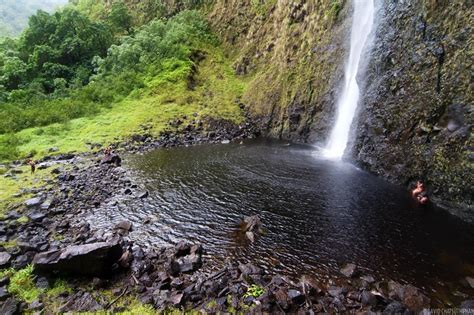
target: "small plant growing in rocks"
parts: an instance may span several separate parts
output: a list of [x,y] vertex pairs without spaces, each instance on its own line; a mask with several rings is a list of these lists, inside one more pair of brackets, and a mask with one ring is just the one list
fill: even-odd
[[264,288],[254,284],[252,284],[247,290],[246,295],[245,293],[244,298],[248,297],[252,297],[257,298],[264,294]]

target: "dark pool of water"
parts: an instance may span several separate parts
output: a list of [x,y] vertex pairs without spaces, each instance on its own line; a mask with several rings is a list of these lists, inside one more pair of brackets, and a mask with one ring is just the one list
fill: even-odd
[[[441,210],[416,208],[405,189],[388,183],[346,163],[330,161],[316,158],[312,148],[275,142],[246,142],[245,144],[207,145],[186,148],[162,149],[140,156],[131,156],[126,159],[126,167],[132,169],[137,181],[149,189],[150,197],[139,203],[124,203],[117,212],[94,214],[94,224],[107,225],[125,218],[133,222],[136,228],[130,237],[145,246],[157,246],[173,244],[183,239],[205,244],[210,264],[221,265],[228,257],[241,262],[252,262],[273,271],[297,278],[304,274],[324,280],[337,274],[341,266],[349,262],[355,263],[367,272],[381,278],[413,283],[435,299],[457,303],[474,294],[459,282],[467,276],[474,277],[474,230],[472,225],[466,224]],[[253,244],[244,243],[235,234],[236,226],[243,217],[256,214],[260,216],[267,233]],[[151,224],[142,225],[147,218],[152,220]]]

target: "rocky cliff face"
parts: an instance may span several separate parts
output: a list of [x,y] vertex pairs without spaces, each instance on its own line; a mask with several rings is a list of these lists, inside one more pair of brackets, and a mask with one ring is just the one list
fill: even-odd
[[424,178],[437,202],[447,203],[448,208],[468,219],[472,211],[474,173],[473,166],[474,155],[471,131],[473,120],[473,85],[472,80],[473,40],[472,27],[474,20],[474,10],[468,1],[384,1],[378,11],[376,39],[371,55],[364,96],[356,125],[358,130],[350,154],[368,170],[398,182],[407,184],[411,179]]
[[334,109],[333,103],[342,79],[344,65],[343,61],[347,42],[345,38],[349,32],[350,20],[346,18],[350,13],[343,1],[326,1],[302,0],[298,1],[282,0],[250,1],[231,0],[227,1],[216,1],[209,19],[227,47],[231,57],[235,59],[235,68],[238,74],[249,77],[250,83],[243,101],[257,117],[261,118],[262,127],[270,136],[314,143],[319,141],[323,142],[331,123]]
[[[445,1],[435,0],[405,1],[378,0],[377,27],[367,75],[362,85],[362,99],[358,117],[353,126],[357,132],[351,141],[351,149],[347,154],[365,168],[398,183],[405,184],[417,178],[425,178],[435,200],[444,202],[458,214],[468,218],[472,212],[473,146],[471,133],[473,104],[472,81],[472,30],[474,11],[468,0]],[[267,0],[227,1],[215,1],[209,14],[209,20],[228,49],[229,56],[235,60],[235,70],[240,75],[249,77],[249,85],[243,101],[260,120],[264,129],[271,136],[316,144],[324,144],[334,118],[334,108],[341,85],[350,29],[351,1]]]

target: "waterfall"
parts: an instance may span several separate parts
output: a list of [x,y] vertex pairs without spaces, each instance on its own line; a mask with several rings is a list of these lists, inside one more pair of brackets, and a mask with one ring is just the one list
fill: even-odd
[[323,151],[323,155],[328,158],[340,159],[343,155],[349,138],[350,129],[356,110],[359,98],[359,89],[356,78],[360,67],[362,54],[368,43],[369,36],[372,30],[374,18],[374,0],[353,0],[354,10],[352,21],[350,51],[349,58],[345,67],[345,79],[343,90],[337,103],[337,117],[326,147]]

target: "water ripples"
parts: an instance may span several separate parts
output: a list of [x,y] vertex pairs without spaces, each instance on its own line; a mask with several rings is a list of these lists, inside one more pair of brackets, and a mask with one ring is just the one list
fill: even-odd
[[[368,272],[385,278],[404,279],[416,284],[429,287],[436,281],[456,281],[467,273],[452,266],[436,263],[436,257],[447,253],[468,266],[473,266],[474,258],[469,248],[474,248],[473,228],[437,209],[428,212],[414,207],[405,191],[370,175],[348,164],[316,159],[307,147],[258,142],[241,145],[205,145],[189,148],[163,149],[140,156],[130,156],[125,159],[126,167],[132,170],[134,178],[151,193],[145,200],[125,200],[117,207],[106,207],[95,213],[91,221],[98,227],[108,227],[123,219],[131,220],[135,228],[129,237],[144,246],[151,247],[173,245],[182,239],[205,244],[210,268],[222,265],[226,259],[255,263],[274,271],[294,277],[309,274],[321,280],[337,273],[341,265],[352,261]],[[261,217],[266,233],[253,244],[245,243],[236,233],[238,223],[246,216],[255,214]]]

